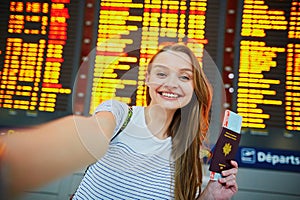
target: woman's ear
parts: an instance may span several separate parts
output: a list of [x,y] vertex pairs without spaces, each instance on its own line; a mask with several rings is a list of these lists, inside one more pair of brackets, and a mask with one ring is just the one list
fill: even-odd
[[145,75],[145,85],[148,86],[149,82],[149,72],[147,71]]

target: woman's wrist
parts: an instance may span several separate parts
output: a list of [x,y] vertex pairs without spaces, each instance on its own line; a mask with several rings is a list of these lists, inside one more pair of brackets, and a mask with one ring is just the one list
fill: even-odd
[[202,192],[200,196],[197,200],[215,200],[215,198],[213,196],[213,192],[210,185],[211,183],[211,181],[209,181],[207,185],[203,191]]

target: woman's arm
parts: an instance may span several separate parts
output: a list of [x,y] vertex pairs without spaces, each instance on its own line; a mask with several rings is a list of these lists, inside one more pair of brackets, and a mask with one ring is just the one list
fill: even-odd
[[91,117],[73,116],[69,116],[58,119],[45,124],[29,128],[20,129],[16,129],[16,133],[11,134],[0,137],[1,141],[5,144],[6,148],[3,160],[6,172],[5,175],[8,182],[8,188],[12,194],[18,194],[23,191],[37,187],[80,169],[97,160],[106,152],[110,138],[116,125],[113,115],[109,112],[100,112],[96,115]]
[[209,181],[208,184],[204,190],[201,194],[200,198],[197,199],[200,200],[229,200],[238,190],[237,182],[236,181],[236,177],[238,170],[238,165],[236,161],[231,161],[233,168],[232,168],[228,170],[222,171],[222,176],[225,178],[220,178],[219,180],[215,181]]

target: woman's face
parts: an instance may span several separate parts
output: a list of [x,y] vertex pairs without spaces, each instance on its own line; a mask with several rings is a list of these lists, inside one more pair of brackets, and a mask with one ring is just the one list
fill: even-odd
[[149,94],[151,98],[151,102],[150,105],[159,104],[162,108],[171,110],[175,110],[183,107],[189,103],[192,97],[194,89],[193,80],[193,68],[189,56],[184,53],[180,52],[169,51],[165,51],[158,54],[150,65],[150,71],[147,75],[146,84],[149,88]]

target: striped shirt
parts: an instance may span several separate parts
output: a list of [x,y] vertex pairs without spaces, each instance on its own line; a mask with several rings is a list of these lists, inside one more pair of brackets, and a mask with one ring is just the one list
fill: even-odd
[[[171,138],[169,137],[163,140],[159,139],[152,134],[148,129],[145,122],[144,107],[134,106],[132,118],[126,127],[110,144],[107,153],[97,162],[89,167],[73,198],[74,199],[174,199],[174,181],[173,177],[174,171],[174,162],[171,161]],[[126,118],[128,109],[127,105],[117,101],[106,101],[99,106],[95,111],[111,111],[116,119],[116,125],[115,133],[119,130]]]

